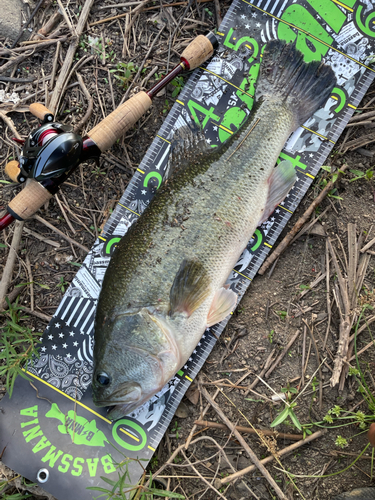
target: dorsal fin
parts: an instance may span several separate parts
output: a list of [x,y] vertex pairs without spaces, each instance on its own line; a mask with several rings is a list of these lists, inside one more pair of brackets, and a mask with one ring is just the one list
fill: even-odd
[[184,168],[200,157],[208,155],[217,151],[217,148],[212,148],[207,144],[203,130],[196,125],[195,122],[192,121],[176,130],[171,141],[171,152],[169,157],[168,164],[164,178],[166,180],[178,169]]

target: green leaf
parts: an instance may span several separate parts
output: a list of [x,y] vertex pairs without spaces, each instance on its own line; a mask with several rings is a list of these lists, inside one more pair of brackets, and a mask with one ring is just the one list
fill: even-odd
[[351,172],[357,176],[362,177],[364,176],[364,174],[361,170],[351,169],[350,168],[350,172]]
[[297,417],[292,409],[289,409],[289,416],[292,422],[298,430],[302,430],[302,427]]
[[186,497],[180,494],[174,492],[161,490],[154,488],[147,488],[147,493],[151,493],[160,497],[169,498],[174,498],[182,500],[184,500]]
[[321,166],[321,170],[322,169],[328,172],[331,172],[331,166]]
[[288,418],[289,411],[289,407],[287,405],[282,412],[277,416],[271,424],[271,425],[269,426],[274,427],[281,424],[282,422]]

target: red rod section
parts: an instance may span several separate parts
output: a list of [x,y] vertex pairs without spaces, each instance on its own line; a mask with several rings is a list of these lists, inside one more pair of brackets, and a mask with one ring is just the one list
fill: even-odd
[[190,69],[188,63],[184,58],[183,61],[179,64],[173,69],[163,78],[147,92],[146,93],[152,100],[160,91],[162,89],[171,81],[182,72],[186,69]]
[[14,221],[15,219],[11,214],[7,213],[0,219],[0,231],[2,231],[4,229]]

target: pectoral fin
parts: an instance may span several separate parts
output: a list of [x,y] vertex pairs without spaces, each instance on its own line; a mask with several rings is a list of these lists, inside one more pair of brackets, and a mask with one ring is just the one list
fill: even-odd
[[269,179],[269,190],[267,202],[259,224],[265,221],[273,212],[275,208],[285,197],[296,181],[296,174],[292,163],[288,160],[283,160],[273,171]]
[[184,260],[182,263],[171,288],[170,294],[171,314],[180,313],[185,313],[188,317],[201,305],[211,292],[210,287],[210,281],[205,270],[200,262],[196,260]]
[[207,326],[211,326],[221,321],[229,315],[232,311],[236,305],[237,301],[237,294],[231,290],[221,287],[216,293],[209,312],[207,320]]

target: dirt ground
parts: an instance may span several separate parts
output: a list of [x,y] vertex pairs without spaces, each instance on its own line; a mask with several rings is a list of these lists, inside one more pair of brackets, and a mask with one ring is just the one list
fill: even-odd
[[[314,212],[311,220],[319,218],[312,229],[289,246],[273,268],[253,281],[201,372],[199,384],[213,394],[218,386],[223,392],[216,399],[230,421],[238,425],[266,429],[285,407],[284,402],[272,401],[272,396],[288,388],[297,420],[304,425],[323,422],[310,427],[313,433],[326,427],[326,433],[267,466],[268,471],[288,498],[331,499],[341,492],[372,484],[372,446],[350,467],[368,443],[365,431],[360,429],[357,421],[344,419],[343,410],[338,423],[350,422],[346,427],[335,428],[322,420],[336,404],[346,411],[361,412],[373,419],[375,406],[368,405],[359,389],[359,375],[346,377],[342,390],[329,385],[338,344],[340,323],[343,313],[336,270],[331,259],[329,293],[325,276],[316,286],[311,284],[327,271],[327,239],[331,241],[345,281],[350,282],[348,259],[348,224],[352,224],[360,249],[375,236],[374,212],[375,200],[374,179],[362,178],[351,182],[356,176],[350,169],[366,172],[374,168],[375,145],[370,143],[359,151],[346,151],[345,142],[368,132],[364,125],[345,130],[326,163],[334,171],[345,165],[349,166],[336,188]],[[130,78],[124,85],[134,90],[140,87],[143,79],[157,67],[144,85],[149,89],[166,69],[169,39],[173,35],[170,65],[178,64],[178,55],[194,36],[217,27],[217,13],[214,2],[193,4],[188,9],[182,5],[145,11],[137,19],[127,37],[128,49],[122,57],[125,17],[90,27],[81,40],[75,60],[92,56],[78,69],[93,100],[93,113],[82,129],[86,132],[119,104],[125,91],[122,82],[114,77],[118,62],[132,62],[138,67],[144,62],[145,71],[133,82],[136,71],[130,67]],[[55,199],[37,213],[80,244],[90,248],[113,207],[126,187],[172,104],[174,87],[170,85],[137,126],[103,155],[99,168],[92,162],[85,164],[63,186],[58,200],[67,207],[64,215]],[[21,292],[20,303],[30,309],[33,291],[34,311],[29,313],[28,324],[41,332],[58,305],[66,288],[86,255],[84,250],[71,244],[39,221],[26,222],[8,294],[18,284],[34,281]],[[192,499],[241,498],[273,499],[277,497],[258,470],[246,474],[234,484],[221,486],[219,492],[209,489],[180,453],[171,466],[163,470],[161,482]],[[208,435],[216,441],[202,440],[190,446],[186,452],[191,462],[209,459],[195,468],[208,481],[226,476],[251,464],[240,442],[225,430],[196,427],[194,438]],[[148,468],[154,473],[187,438],[206,403],[199,394],[197,380],[161,442]],[[46,93],[42,78],[51,75],[55,58],[55,45],[22,60],[12,76],[19,78],[37,78],[33,83],[0,83],[0,88],[9,93],[16,92],[26,106],[35,100],[28,97],[38,89],[43,103]],[[62,99],[57,120],[76,125],[86,112],[87,100],[73,75]],[[370,254],[361,288],[357,291],[355,324],[365,305],[374,306],[374,256]],[[3,170],[6,162],[18,154],[11,129],[0,117],[1,179],[6,180]],[[287,233],[332,176],[322,170],[281,236]],[[375,394],[374,371],[375,349],[371,347],[359,356],[359,363],[371,393]],[[22,138],[39,123],[30,113],[12,112],[8,116]],[[90,15],[90,22],[128,12],[129,7],[103,9],[110,1],[98,0]],[[261,372],[272,351],[275,357],[284,352],[285,356],[268,377],[264,375],[251,393],[246,390]],[[35,34],[56,8],[45,1],[31,25]],[[14,229],[12,225],[1,234],[0,267],[4,268]],[[258,436],[243,435],[259,459],[270,455]],[[0,205],[5,206],[20,189],[14,184],[2,184]],[[371,342],[371,325],[358,336],[357,351]],[[301,434],[289,418],[276,428],[280,432]],[[293,442],[280,437],[269,446],[280,451]],[[68,10],[72,18],[79,12],[83,1],[70,1]],[[164,31],[145,61],[150,42],[161,27]],[[217,413],[210,407],[203,420],[220,423]],[[57,63],[57,74],[65,56],[68,43],[62,43]],[[372,85],[358,109],[369,103],[375,91]],[[217,444],[223,448],[230,464],[216,454]],[[69,28],[62,22],[58,36],[69,35]],[[222,17],[231,2],[220,2]],[[371,308],[367,308],[360,323],[372,316]],[[287,344],[298,331],[296,341],[285,351]],[[89,36],[99,40],[90,47]],[[174,34],[177,24],[181,27],[177,38]],[[8,489],[6,495],[16,493],[15,489]],[[0,39],[3,48],[8,41]],[[349,363],[356,368],[356,359]],[[368,111],[375,109],[371,102]]]

